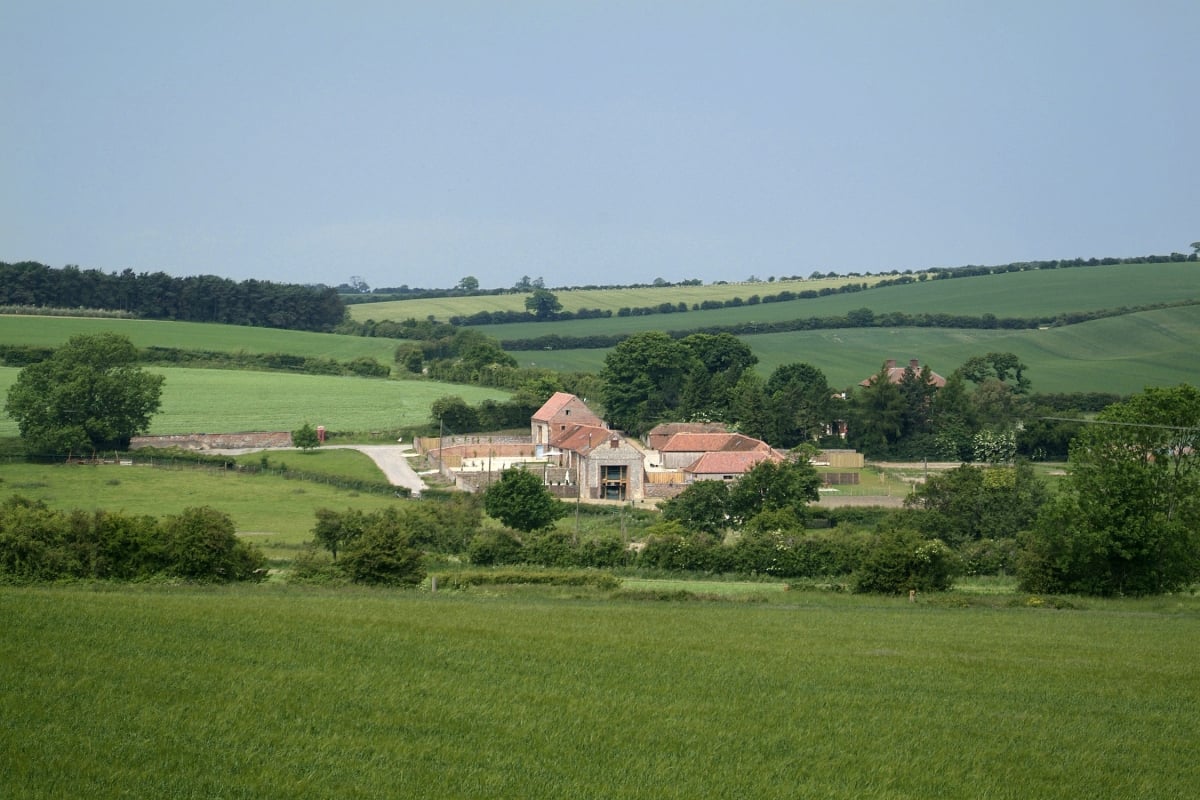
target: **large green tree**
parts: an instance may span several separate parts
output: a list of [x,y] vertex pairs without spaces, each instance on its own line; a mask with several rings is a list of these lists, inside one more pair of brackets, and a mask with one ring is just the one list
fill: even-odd
[[1100,413],[1094,424],[1087,425],[1071,443],[1069,472],[1055,502],[1048,505],[1032,531],[1023,538],[1021,577],[1023,587],[1030,591],[1108,595],[1144,595],[1176,590],[1200,578],[1200,390],[1187,384],[1171,388],[1151,388]]
[[677,522],[689,532],[698,532],[719,536],[728,525],[728,511],[729,493],[728,486],[723,480],[700,480],[692,483],[679,494],[661,503],[659,508],[664,521]]
[[661,331],[648,331],[635,334],[621,342],[607,355],[600,376],[603,381],[602,400],[608,420],[613,427],[637,435],[643,434],[659,422],[669,418],[679,406],[684,386],[692,367],[692,353],[686,345]]
[[697,333],[686,337],[680,341],[690,354],[689,368],[680,399],[679,416],[684,419],[732,422],[731,407],[734,389],[740,380],[758,361],[751,348],[738,338],[728,333],[711,334]]
[[762,513],[790,509],[799,521],[805,520],[807,513],[807,502],[819,500],[820,476],[812,464],[805,460],[791,460],[780,462],[764,460],[745,473],[731,488],[728,509],[734,524],[740,527]]
[[545,288],[537,287],[525,301],[525,308],[539,320],[552,319],[557,312],[562,310],[562,305],[557,296]]
[[774,446],[787,449],[823,436],[832,416],[832,393],[825,375],[819,368],[806,363],[792,363],[779,366],[773,371],[766,384],[766,403],[771,420],[771,426],[765,439]]
[[518,468],[510,468],[503,472],[499,481],[491,485],[484,494],[484,511],[510,528],[525,532],[535,531],[551,527],[554,522],[566,514],[566,506],[549,492],[543,484],[541,479],[534,474]]
[[127,337],[110,332],[72,337],[47,360],[25,367],[8,393],[5,410],[15,420],[28,449],[40,453],[60,453],[126,447],[131,437],[147,430],[152,416],[160,407],[163,376],[150,373],[137,366],[137,350]]

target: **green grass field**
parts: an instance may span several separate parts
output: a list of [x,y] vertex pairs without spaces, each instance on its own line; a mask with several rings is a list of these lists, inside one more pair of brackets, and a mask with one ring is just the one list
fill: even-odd
[[[622,307],[637,307],[656,306],[665,302],[694,304],[710,300],[724,301],[737,297],[747,298],[753,294],[776,294],[785,290],[797,292],[841,286],[849,283],[872,282],[878,278],[869,277],[852,279],[848,278],[748,283],[709,284],[700,286],[628,288],[610,289],[585,289],[554,292],[565,310],[574,312],[582,308],[611,309],[614,314]],[[528,292],[497,295],[420,299],[349,305],[352,320],[385,320],[424,319],[430,315],[443,321],[457,315],[467,315],[481,311],[524,311]]]
[[386,365],[393,365],[397,340],[240,326],[183,322],[85,318],[79,317],[40,317],[0,315],[0,342],[6,344],[54,347],[66,342],[71,336],[109,331],[126,335],[138,348],[153,346],[222,352],[279,353],[348,360],[358,357],[371,357]]
[[[1119,265],[1056,270],[1043,270],[924,282],[804,300],[684,313],[549,323],[524,323],[480,327],[494,337],[505,339],[552,335],[587,335],[659,329],[687,329],[752,321],[763,322],[841,315],[864,306],[878,313],[893,311],[974,315],[991,313],[999,317],[1024,317],[1152,304],[1200,298],[1200,263],[1176,263]],[[704,300],[774,294],[786,290],[797,292],[847,283],[840,281],[810,281],[557,293],[566,311],[584,307],[617,310],[622,307],[644,307],[683,302],[689,306]],[[353,319],[422,319],[429,313],[440,319],[487,310],[523,310],[526,294],[489,297],[405,301],[350,306]],[[871,283],[870,276],[857,281]]]
[[[0,462],[0,498],[16,494],[43,501],[56,510],[101,510],[159,517],[179,513],[188,507],[211,506],[230,515],[239,534],[251,534],[269,550],[271,545],[294,545],[310,540],[316,509],[323,507],[340,510],[353,506],[369,512],[397,503],[394,497],[346,490],[316,482],[286,479],[276,474],[247,475],[215,468],[199,469],[184,463],[173,469],[144,466],[96,465],[55,465]],[[312,456],[297,452],[270,452],[270,462],[277,470],[282,464],[296,470],[345,475],[367,474],[370,480],[385,480],[368,457],[356,452],[326,451]]]
[[[1196,381],[1200,368],[1200,305],[1134,314],[1049,330],[1008,331],[913,328],[825,330],[748,336],[743,338],[760,360],[757,370],[765,376],[782,364],[805,361],[821,369],[834,387],[848,387],[875,373],[886,359],[895,358],[901,365],[914,357],[946,376],[970,357],[993,351],[1015,352],[1028,366],[1034,392],[1102,391],[1126,394],[1139,391],[1150,385],[1167,386]],[[515,351],[519,363],[564,371],[600,371],[608,350]]]
[[[150,434],[295,430],[306,422],[340,432],[390,431],[429,423],[429,405],[440,396],[457,395],[473,405],[485,399],[506,399],[509,393],[481,387],[412,380],[404,381],[246,371],[172,368],[150,369],[166,376],[161,411],[152,418]],[[0,367],[0,394],[6,394],[20,370]],[[0,437],[17,435],[16,423],[4,413],[0,417]]]
[[577,599],[553,600],[540,596],[304,589],[269,584],[234,588],[139,586],[0,587],[0,754],[0,796],[18,798],[216,797],[825,798],[1185,798],[1200,784],[1194,744],[1200,734],[1200,617],[1195,599],[1096,603],[1082,611],[992,607],[956,608],[888,599],[788,592],[780,604],[611,602],[580,589]]

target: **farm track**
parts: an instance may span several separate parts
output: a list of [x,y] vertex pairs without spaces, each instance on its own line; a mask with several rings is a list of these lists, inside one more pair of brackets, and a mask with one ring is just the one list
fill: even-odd
[[[359,451],[371,458],[392,485],[409,489],[414,497],[419,496],[426,487],[423,481],[408,461],[413,452],[410,445],[325,445],[322,449],[347,449]],[[216,449],[209,452],[227,455],[239,455],[256,452],[271,451],[297,451],[299,448],[242,448],[240,449]]]

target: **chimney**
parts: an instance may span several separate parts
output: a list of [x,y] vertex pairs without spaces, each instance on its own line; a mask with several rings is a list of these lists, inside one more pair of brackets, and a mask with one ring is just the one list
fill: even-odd
[[896,363],[895,359],[888,359],[886,362],[886,368],[890,370],[896,367]]
[[609,441],[610,441],[610,448],[616,449],[619,445],[619,438],[616,436],[612,436]]
[[919,371],[919,360],[915,358],[910,360],[910,367],[915,371]]

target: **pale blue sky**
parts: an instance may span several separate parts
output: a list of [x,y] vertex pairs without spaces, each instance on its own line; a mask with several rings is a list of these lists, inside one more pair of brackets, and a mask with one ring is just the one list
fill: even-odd
[[527,274],[551,286],[776,276],[1000,263],[1018,260],[1189,252],[1200,226],[1200,2],[1072,0],[956,2],[337,2],[0,1],[0,260],[334,284],[359,276],[372,286],[446,287],[471,274],[486,287],[508,287]]

